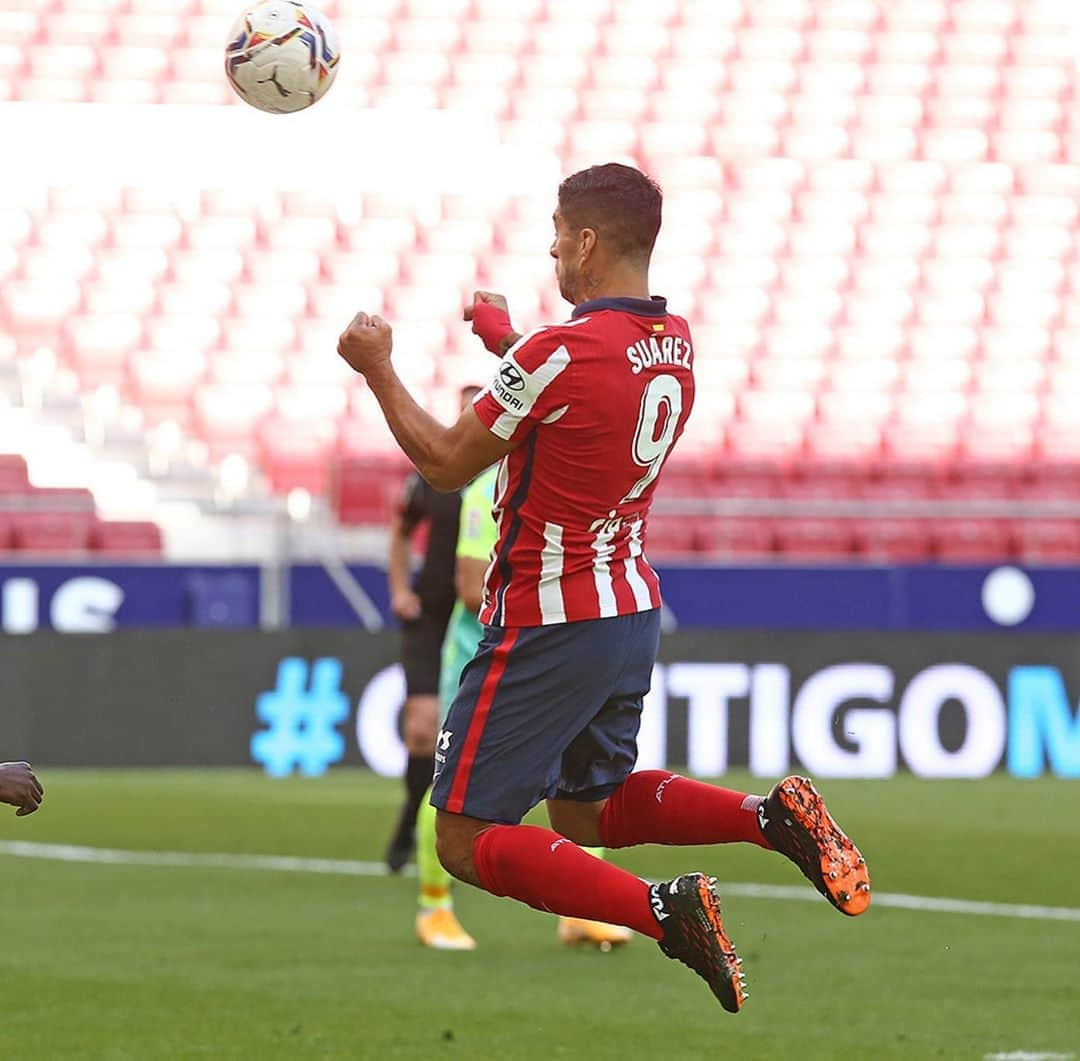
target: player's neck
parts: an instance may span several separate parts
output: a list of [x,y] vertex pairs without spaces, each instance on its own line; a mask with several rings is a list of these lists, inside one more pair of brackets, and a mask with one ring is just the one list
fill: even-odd
[[601,277],[586,277],[578,293],[577,305],[602,299],[627,298],[648,300],[650,296],[648,274],[639,270],[615,270]]

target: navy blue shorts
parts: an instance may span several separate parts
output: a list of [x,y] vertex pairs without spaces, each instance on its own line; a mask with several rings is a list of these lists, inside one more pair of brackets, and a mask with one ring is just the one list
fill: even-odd
[[540,627],[518,628],[486,627],[476,655],[467,665],[437,743],[432,805],[440,809],[498,823],[515,824],[536,804],[549,797],[593,802],[607,797],[627,778],[635,763],[643,697],[648,692],[660,634],[659,609],[630,615]]

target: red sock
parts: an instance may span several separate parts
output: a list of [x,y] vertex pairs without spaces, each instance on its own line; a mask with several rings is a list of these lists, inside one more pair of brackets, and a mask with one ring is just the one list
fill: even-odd
[[737,842],[747,842],[771,849],[758,824],[757,811],[763,798],[710,785],[663,771],[653,770],[632,774],[609,799],[599,821],[601,843],[607,847],[618,848],[648,843],[685,846]]
[[648,884],[632,874],[598,858],[550,830],[528,825],[496,825],[481,832],[474,841],[473,854],[477,874],[484,889],[497,896],[508,896],[542,911],[627,926],[654,939],[660,939],[663,933],[651,911]]

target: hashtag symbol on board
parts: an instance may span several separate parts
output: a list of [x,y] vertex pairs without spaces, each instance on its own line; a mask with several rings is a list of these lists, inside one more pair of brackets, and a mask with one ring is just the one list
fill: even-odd
[[310,668],[306,660],[288,657],[279,663],[275,690],[258,695],[256,706],[257,717],[267,728],[254,734],[251,740],[251,756],[270,775],[277,777],[287,776],[295,769],[308,776],[318,776],[344,757],[345,740],[335,727],[347,719],[350,702],[341,690],[342,664],[335,658],[318,658]]

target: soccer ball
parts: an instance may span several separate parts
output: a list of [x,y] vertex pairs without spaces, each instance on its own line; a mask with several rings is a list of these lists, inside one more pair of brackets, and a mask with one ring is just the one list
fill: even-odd
[[292,0],[263,0],[241,14],[230,31],[225,56],[225,71],[230,84],[244,101],[261,110],[274,113],[289,113],[307,108],[323,96],[334,80],[340,56],[336,33],[328,19],[308,4]]

